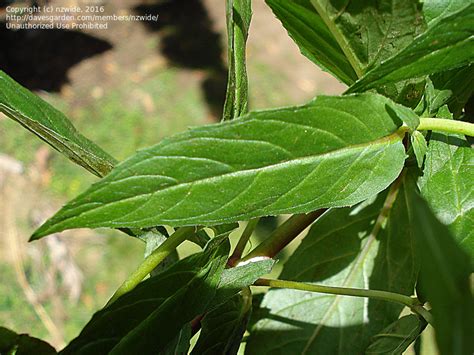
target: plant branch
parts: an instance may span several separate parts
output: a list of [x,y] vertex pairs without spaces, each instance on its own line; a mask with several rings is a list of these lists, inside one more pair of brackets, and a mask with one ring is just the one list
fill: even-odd
[[122,284],[117,290],[109,301],[106,306],[111,304],[121,296],[133,289],[165,259],[169,255],[183,242],[192,234],[196,232],[196,227],[192,226],[190,227],[183,227],[178,229],[170,236],[156,249],[146,258],[143,261],[139,266]]
[[427,322],[432,323],[432,318],[430,313],[424,308],[421,305],[417,299],[401,294],[386,291],[362,289],[352,288],[338,287],[319,285],[285,280],[265,279],[259,279],[254,284],[254,286],[264,286],[278,288],[283,288],[337,295],[369,298],[392,302],[398,303],[407,306],[414,312],[422,316]]
[[448,133],[461,134],[465,135],[474,136],[474,124],[462,121],[457,120],[434,118],[425,118],[421,117],[419,127],[418,125],[417,130],[428,130],[439,131]]
[[255,257],[264,256],[272,258],[300,234],[305,229],[327,210],[325,209],[321,209],[307,214],[298,214],[294,215],[287,220],[275,230],[271,234],[271,235],[246,256],[242,260],[246,261]]
[[235,248],[233,253],[228,261],[228,265],[232,267],[239,261],[250,238],[260,218],[256,218],[249,220]]

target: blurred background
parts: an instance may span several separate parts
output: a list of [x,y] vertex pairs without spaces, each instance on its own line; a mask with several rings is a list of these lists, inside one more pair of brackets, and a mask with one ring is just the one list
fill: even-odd
[[[0,68],[19,82],[65,113],[80,131],[121,161],[141,148],[155,144],[165,137],[190,127],[219,121],[226,89],[227,63],[224,0],[179,0],[157,1],[130,0],[98,1],[58,0],[30,2],[0,1]],[[113,292],[143,258],[144,244],[119,232],[107,230],[72,230],[28,244],[27,240],[34,229],[68,200],[87,188],[96,178],[57,153],[19,125],[0,114],[0,325],[45,339],[58,347],[72,339],[96,311],[103,306]],[[317,94],[340,94],[345,87],[304,58],[264,2],[254,1],[254,10],[248,46],[248,70],[250,86],[250,108],[257,109],[304,103]],[[6,6],[49,5],[67,7],[103,4],[106,14],[158,14],[158,22],[109,22],[107,30],[70,31],[66,30],[10,30],[6,28]],[[268,220],[258,228],[257,235],[266,236],[265,224],[275,224],[275,220]],[[187,243],[180,248],[181,256],[197,250]]]

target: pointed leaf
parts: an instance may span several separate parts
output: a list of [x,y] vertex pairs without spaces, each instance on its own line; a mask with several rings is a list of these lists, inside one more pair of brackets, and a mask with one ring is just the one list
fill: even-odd
[[242,115],[248,111],[248,81],[246,67],[246,43],[252,15],[251,4],[251,0],[226,0],[227,29],[228,41],[228,58],[229,68],[226,97],[223,115],[223,120],[228,120],[233,119]]
[[320,97],[306,105],[251,113],[240,119],[194,129],[170,138],[155,146],[139,152],[121,164],[110,174],[66,206],[35,233],[33,239],[68,228],[89,227],[143,227],[157,225],[212,225],[237,221],[265,215],[308,212],[319,208],[345,206],[357,203],[386,188],[400,174],[405,158],[400,119],[394,115],[394,103],[375,93],[341,97]]
[[464,66],[474,61],[474,38],[473,34],[474,22],[474,3],[447,17],[443,18],[418,37],[406,48],[370,71],[346,92],[361,92],[385,84],[436,73]]
[[469,257],[459,247],[445,225],[438,221],[425,202],[418,193],[413,181],[406,190],[406,198],[408,202],[408,207],[415,233],[417,252],[417,257],[420,261],[420,273],[419,286],[422,293],[432,307],[437,344],[442,355],[455,354],[472,354],[474,350],[474,344],[472,340],[472,329],[474,329],[474,300],[471,293],[470,285],[471,265]]
[[[408,218],[403,184],[399,189],[395,186],[388,195],[384,193],[375,200],[352,208],[334,209],[321,216],[313,225],[305,238],[283,268],[281,279],[316,283],[326,285],[391,291],[407,295],[412,294],[417,273],[412,242],[413,233]],[[372,337],[398,318],[403,307],[397,304],[370,299],[322,294],[285,289],[271,289],[264,297],[261,307],[270,311],[252,329],[246,349],[247,354],[266,354],[278,349],[280,353],[297,354],[360,354],[364,352]]]
[[0,111],[26,128],[77,164],[83,167],[94,174],[100,177],[104,176],[112,169],[116,162],[111,156],[106,153],[99,147],[76,131],[76,130],[66,116],[16,82],[5,73],[0,70]]
[[424,136],[421,132],[417,131],[414,131],[411,136],[411,142],[418,166],[420,168],[422,167],[427,149],[427,143]]
[[357,75],[334,37],[309,0],[266,0],[276,17],[280,20],[290,36],[298,46],[302,54],[325,70],[332,74],[341,81],[349,85],[357,80]]
[[412,314],[403,317],[394,322],[372,338],[372,342],[364,354],[369,355],[380,354],[395,355],[399,355],[403,354],[410,344],[414,342],[425,328],[426,326],[426,322],[417,316]]

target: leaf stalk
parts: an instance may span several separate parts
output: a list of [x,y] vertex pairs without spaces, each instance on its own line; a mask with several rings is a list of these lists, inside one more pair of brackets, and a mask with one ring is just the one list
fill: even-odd
[[246,256],[241,260],[246,261],[255,257],[264,256],[272,258],[275,256],[304,230],[326,211],[326,209],[322,209],[306,214],[297,214],[292,216],[270,234],[271,235]]
[[241,258],[243,254],[245,248],[252,234],[260,219],[261,218],[255,218],[248,221],[248,222],[235,248],[233,253],[228,261],[228,265],[232,267],[236,265],[236,264]]
[[436,118],[427,118],[421,117],[419,127],[418,125],[417,130],[426,130],[439,131],[448,133],[461,134],[470,136],[474,136],[474,124],[472,123],[456,120]]
[[196,226],[191,226],[189,227],[183,227],[178,229],[171,235],[156,249],[146,258],[143,261],[139,266],[122,284],[116,291],[112,297],[108,302],[106,306],[110,305],[120,297],[132,290],[149,274],[168,256],[183,242],[192,234],[196,232]]
[[369,298],[398,303],[408,307],[414,312],[420,315],[428,322],[432,324],[432,316],[420,303],[418,299],[401,294],[386,291],[363,289],[339,287],[311,284],[293,281],[272,279],[259,279],[254,284],[254,286],[264,286],[278,288],[283,288],[299,290],[313,292],[345,296],[362,297]]

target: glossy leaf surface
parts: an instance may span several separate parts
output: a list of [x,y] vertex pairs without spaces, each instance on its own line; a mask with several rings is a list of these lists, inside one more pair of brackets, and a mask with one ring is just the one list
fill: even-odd
[[116,163],[115,159],[106,153],[99,147],[79,133],[65,115],[31,92],[16,82],[5,73],[0,70],[0,111],[26,128],[77,164],[83,167],[99,177],[105,176],[113,167]]
[[[327,285],[390,291],[408,295],[412,294],[417,272],[412,239],[412,229],[408,222],[408,215],[402,186],[399,190],[392,190],[388,197],[384,194],[371,203],[351,208],[335,209],[328,212],[315,222],[301,244],[286,263],[279,278]],[[359,354],[365,351],[372,337],[398,318],[402,306],[393,303],[346,296],[338,296],[284,289],[271,289],[264,297],[261,307],[269,312],[252,328],[246,350],[248,354],[268,354],[276,352],[292,354]]]
[[347,92],[361,92],[385,84],[436,73],[464,66],[474,61],[474,3],[440,20],[417,38],[406,48],[370,71],[350,88]]
[[405,151],[401,141],[403,134],[397,131],[401,123],[390,100],[374,93],[341,97],[320,97],[306,105],[251,113],[240,119],[194,129],[165,140],[154,147],[141,151],[120,165],[110,174],[67,205],[35,233],[33,239],[68,228],[89,227],[143,227],[164,224],[176,226],[185,225],[211,225],[249,219],[256,216],[308,212],[319,208],[345,206],[357,203],[386,188],[400,174],[405,158]]

